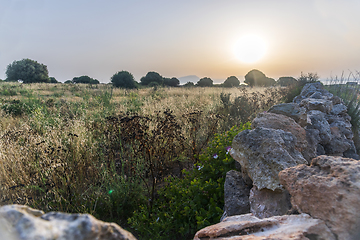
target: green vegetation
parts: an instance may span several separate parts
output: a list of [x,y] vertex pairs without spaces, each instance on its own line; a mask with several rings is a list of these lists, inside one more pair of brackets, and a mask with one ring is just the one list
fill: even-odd
[[77,83],[92,84],[99,84],[100,82],[96,79],[94,79],[90,77],[85,75],[86,76],[74,77],[72,80],[73,83]]
[[132,74],[126,71],[121,71],[119,72],[118,72],[111,77],[111,83],[112,83],[114,87],[118,87],[122,88],[131,89],[137,88],[137,84]]
[[202,78],[196,83],[196,86],[203,87],[209,87],[213,86],[213,82],[210,78],[206,77]]
[[240,82],[237,77],[233,76],[228,77],[225,81],[224,80],[223,87],[236,87],[240,85]]
[[266,77],[266,75],[260,71],[256,69],[252,70],[245,75],[245,80],[244,82],[248,84],[248,85],[252,87],[256,86],[265,87],[272,86],[276,84],[276,82],[274,79]]
[[48,70],[46,65],[39,63],[36,61],[29,59],[23,59],[19,61],[14,61],[14,62],[8,65],[6,71],[7,81],[16,81],[21,80],[25,83],[34,83],[49,82]]
[[158,191],[159,196],[154,205],[153,211],[149,212],[145,206],[140,206],[129,220],[130,225],[138,231],[144,239],[192,239],[194,233],[202,228],[218,222],[223,214],[224,200],[224,185],[226,173],[235,168],[235,161],[229,154],[233,138],[240,132],[246,129],[250,129],[250,123],[237,127],[235,126],[225,133],[216,135],[214,139],[206,150],[200,156],[198,161],[191,170],[183,170],[184,178],[168,177],[165,181],[165,186]]

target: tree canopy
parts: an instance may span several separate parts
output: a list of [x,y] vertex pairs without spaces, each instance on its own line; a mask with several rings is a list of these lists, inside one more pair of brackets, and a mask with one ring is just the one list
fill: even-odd
[[5,80],[10,81],[15,81],[22,80],[24,84],[25,83],[34,83],[49,82],[48,70],[46,65],[37,62],[37,61],[26,58],[19,61],[15,61],[7,66],[6,73],[7,79]]
[[49,83],[60,83],[56,80],[57,79],[53,77],[49,77]]
[[165,86],[168,86],[175,87],[179,86],[180,82],[177,78],[173,77],[174,78],[163,78],[163,82]]
[[140,79],[140,83],[143,85],[148,85],[153,82],[158,84],[159,85],[163,85],[164,81],[162,76],[159,73],[155,72],[148,72],[145,76]]
[[137,88],[137,84],[132,74],[127,71],[122,71],[118,72],[111,77],[111,81],[113,85],[113,86],[123,88],[132,89]]
[[190,82],[188,82],[182,86],[186,87],[193,87],[196,85],[194,83],[189,81]]
[[86,75],[78,77],[74,77],[72,80],[73,83],[78,83],[93,84],[97,84],[101,83],[97,80],[90,77]]
[[223,85],[225,87],[235,87],[240,85],[240,82],[237,77],[233,76],[228,77],[224,82]]
[[266,77],[266,75],[260,71],[256,69],[253,69],[245,75],[245,81],[243,81],[252,87],[255,86],[261,86],[265,87],[268,86],[272,86],[276,84],[276,82],[274,79]]
[[297,80],[295,78],[291,77],[280,77],[277,82],[278,85],[283,86],[289,86],[297,83]]
[[213,86],[213,80],[209,79],[211,78],[205,77],[203,78],[202,78],[198,81],[196,85],[202,87],[206,87]]

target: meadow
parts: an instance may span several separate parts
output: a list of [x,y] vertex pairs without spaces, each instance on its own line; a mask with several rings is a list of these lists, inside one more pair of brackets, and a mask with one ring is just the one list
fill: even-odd
[[0,86],[0,204],[24,204],[46,211],[60,211],[72,213],[89,213],[104,221],[112,221],[129,230],[142,239],[168,239],[170,233],[174,234],[174,238],[182,239],[191,238],[196,230],[219,220],[222,214],[224,177],[227,171],[236,167],[234,161],[227,153],[233,137],[240,131],[249,127],[249,122],[261,111],[265,111],[273,105],[282,101],[287,92],[287,88],[238,88],[202,87],[146,88],[131,90],[114,88],[110,85],[68,84],[26,84],[2,82]]

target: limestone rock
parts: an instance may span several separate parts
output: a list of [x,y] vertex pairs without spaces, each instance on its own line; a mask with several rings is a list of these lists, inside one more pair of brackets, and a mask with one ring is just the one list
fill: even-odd
[[313,110],[317,110],[327,114],[329,114],[333,108],[332,101],[328,100],[322,99],[306,98],[301,101],[299,105],[300,107],[304,107],[309,111]]
[[259,113],[257,117],[253,120],[252,124],[252,128],[262,127],[265,128],[279,129],[292,133],[295,138],[295,148],[300,152],[301,152],[306,149],[307,145],[306,136],[306,132],[304,128],[303,128],[298,124],[291,118],[284,115],[271,113]]
[[279,175],[280,181],[289,192],[291,196],[291,203],[299,212],[310,214],[312,217],[324,220],[326,224],[338,239],[359,239],[360,233],[360,173],[360,162],[353,159],[349,159],[340,157],[324,156],[320,156],[313,159],[311,166],[301,165],[283,170]]
[[242,173],[232,170],[227,172],[224,186],[224,193],[225,211],[228,217],[229,216],[239,215],[243,214],[250,213],[250,205],[249,201],[250,187],[246,185],[241,175]]
[[99,220],[88,214],[71,214],[56,212],[52,212],[45,214],[41,211],[33,209],[29,207],[20,205],[7,205],[0,208],[0,219],[7,225],[6,232],[2,232],[0,236],[8,235],[12,235],[21,240],[49,240],[51,239],[66,240],[131,240],[137,239],[129,232],[123,229],[114,223],[106,223]]
[[293,101],[295,103],[300,103],[303,99],[312,97],[315,99],[319,99],[332,100],[333,98],[333,94],[329,93],[320,82],[316,82],[314,83],[309,83],[304,86],[299,96],[295,97]]
[[278,178],[278,173],[282,170],[297,165],[306,163],[306,161],[301,154],[301,153],[295,149],[296,140],[292,133],[281,130],[258,127],[253,130],[246,130],[239,133],[234,139],[232,145],[232,149],[230,153],[233,158],[240,163],[243,171],[247,173],[259,190],[265,188],[273,190],[282,188]]
[[331,111],[331,114],[337,115],[341,115],[346,113],[347,111],[347,107],[343,104],[338,104],[334,105]]
[[250,204],[250,210],[256,217],[261,218],[268,218],[268,217],[284,215],[291,209],[290,196],[287,190],[281,191],[274,191],[266,189],[258,190],[256,186],[251,189],[249,198]]
[[308,115],[311,121],[311,125],[310,125],[305,128],[310,129],[316,129],[319,131],[320,143],[320,144],[325,145],[329,143],[331,141],[332,137],[330,126],[325,117],[325,115],[323,112],[315,110],[311,110],[313,111],[309,111]]
[[196,233],[194,240],[203,240],[207,239],[218,240],[245,240],[284,239],[303,240],[307,239],[328,240],[334,240],[336,239],[327,227],[322,220],[312,218],[307,214],[279,216],[263,219],[259,219],[251,214],[245,214],[247,215],[242,215],[225,218],[222,222],[202,229]]
[[285,103],[281,104],[275,105],[268,110],[269,113],[273,113],[280,114],[287,116],[295,120],[301,127],[305,127],[308,124],[306,110],[305,108],[301,107],[297,104],[293,103]]

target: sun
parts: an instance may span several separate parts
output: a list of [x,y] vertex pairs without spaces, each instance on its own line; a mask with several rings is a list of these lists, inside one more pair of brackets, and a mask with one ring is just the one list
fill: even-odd
[[234,49],[234,53],[237,59],[244,63],[253,63],[257,62],[262,59],[265,55],[267,51],[267,45],[265,41],[260,37],[256,35],[245,35],[239,39],[235,45]]

